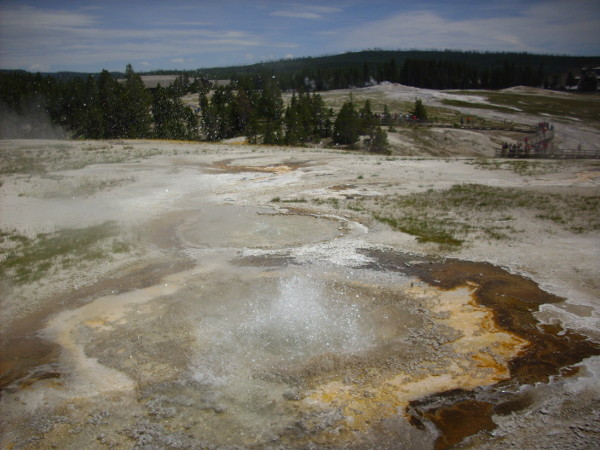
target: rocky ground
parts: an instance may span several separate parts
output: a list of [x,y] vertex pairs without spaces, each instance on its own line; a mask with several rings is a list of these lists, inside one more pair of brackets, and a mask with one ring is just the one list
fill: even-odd
[[[392,156],[380,156],[342,150],[148,141],[75,142],[67,141],[5,141],[1,143],[0,229],[2,233],[2,355],[1,440],[3,448],[279,448],[283,447],[430,448],[457,444],[463,448],[595,448],[600,430],[599,351],[600,248],[598,214],[600,167],[596,161],[504,161],[484,159],[507,134],[441,128],[420,135],[409,129],[391,133]],[[511,362],[537,338],[516,323],[530,324],[542,338],[573,349],[576,359],[533,356],[520,373]],[[598,148],[598,130],[588,124],[556,117],[558,144]],[[355,94],[408,102],[418,94],[433,106],[451,94],[380,85]],[[500,306],[486,306],[483,299],[506,297],[517,305],[534,302],[508,323],[499,319]],[[536,124],[540,117],[464,107],[460,112]],[[501,281],[518,292],[493,288],[493,298],[482,292]],[[454,405],[454,409],[430,409],[434,405]],[[463,96],[460,101],[481,102],[477,97]],[[546,363],[558,369],[539,369]]]

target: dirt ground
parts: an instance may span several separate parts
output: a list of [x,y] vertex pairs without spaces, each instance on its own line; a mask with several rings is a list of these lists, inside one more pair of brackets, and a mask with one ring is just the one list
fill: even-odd
[[[323,148],[294,148],[154,141],[88,141],[18,140],[1,142],[0,229],[2,233],[0,441],[2,448],[400,448],[595,448],[600,434],[600,240],[595,199],[600,196],[600,164],[594,160],[509,162],[488,159],[501,136],[454,129],[432,131],[426,136],[390,135],[395,154],[383,156]],[[557,142],[597,148],[600,142],[596,127],[557,119]],[[461,243],[445,243],[410,232],[403,219],[416,211],[448,232]],[[497,188],[499,196],[515,196],[491,209],[481,200],[458,207],[450,193],[458,185],[474,196]],[[414,90],[380,85],[376,95],[414,97]],[[419,90],[434,103],[446,94]],[[534,122],[540,118],[518,115],[520,122]]]

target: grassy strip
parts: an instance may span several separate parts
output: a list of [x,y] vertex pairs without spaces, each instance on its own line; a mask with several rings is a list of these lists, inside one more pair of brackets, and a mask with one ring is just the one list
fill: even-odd
[[291,199],[282,199],[279,197],[275,197],[271,199],[271,202],[276,203],[280,203],[278,202],[285,203],[305,203],[309,202],[307,200],[303,198]]
[[513,160],[507,161],[495,159],[482,159],[484,158],[470,162],[466,162],[466,164],[474,165],[476,168],[486,170],[508,170],[523,176],[543,175],[557,173],[567,164],[563,161],[559,162],[553,161],[541,161],[519,160]]
[[585,121],[600,129],[600,97],[592,95],[576,94],[565,96],[522,94],[507,92],[485,91],[460,91],[456,94],[483,96],[499,108],[504,107],[509,107],[517,108],[526,114],[541,115],[548,115],[558,117],[573,118]]
[[46,172],[45,165],[41,159],[26,155],[19,152],[0,152],[0,174],[12,174],[16,173],[37,174],[42,174]]
[[385,217],[375,214],[372,216],[377,220],[388,225],[396,230],[415,236],[419,242],[433,242],[441,245],[454,246],[460,246],[464,241],[460,239],[456,238],[447,221],[442,221],[429,217],[423,218],[410,215],[398,218]]
[[58,145],[11,147],[10,145],[5,148],[0,147],[0,174],[42,174],[55,171],[80,169],[92,164],[113,164],[147,158],[164,153],[155,148],[147,149],[143,147],[139,147],[116,145],[108,145],[80,147],[76,143],[72,145]]
[[32,282],[41,278],[53,267],[58,264],[65,268],[88,261],[95,261],[103,259],[114,253],[123,253],[129,251],[129,247],[126,243],[115,239],[119,232],[117,225],[111,222],[107,222],[103,224],[81,229],[68,229],[46,234],[39,234],[36,238],[31,239],[18,235],[8,235],[4,233],[2,239],[6,238],[18,244],[6,252],[6,256],[0,264],[0,275],[5,276],[11,276],[15,282],[20,283]]
[[477,103],[451,99],[442,99],[441,103],[448,106],[457,107],[492,110],[509,113],[514,113],[515,111],[514,109],[502,106],[486,103]]
[[[537,192],[522,189],[493,187],[476,184],[459,184],[445,190],[429,190],[425,192],[402,196],[384,196],[375,200],[358,198],[344,203],[344,208],[369,214],[379,221],[387,224],[397,230],[416,236],[420,242],[433,242],[443,245],[458,246],[464,243],[467,237],[479,236],[488,239],[500,240],[510,238],[518,232],[511,224],[518,215],[529,212],[537,219],[550,222],[573,233],[593,232],[600,230],[600,196],[570,195]],[[481,213],[485,214],[485,220],[481,220]]]

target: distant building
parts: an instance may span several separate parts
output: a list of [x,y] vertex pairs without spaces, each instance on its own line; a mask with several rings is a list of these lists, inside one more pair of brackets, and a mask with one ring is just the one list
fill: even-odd
[[[152,90],[156,89],[159,85],[164,88],[169,86],[181,75],[141,75],[140,77],[146,89]],[[209,86],[213,88],[220,86],[227,86],[232,82],[229,80],[210,80],[203,78],[199,78],[200,82],[205,86]],[[118,82],[123,83],[125,82],[125,79],[118,79]]]
[[[593,90],[594,83],[596,86],[596,90],[600,89],[600,67],[586,67],[581,69],[579,76],[575,76],[576,85],[571,88],[572,89],[582,90],[587,91]],[[592,86],[590,89],[590,81]],[[584,86],[585,83],[588,86]]]
[[593,68],[590,67],[586,68],[582,68],[581,70],[581,74],[582,76],[588,74],[595,76],[596,78],[600,78],[600,67],[595,67]]
[[[180,75],[141,75],[140,77],[146,89],[152,90],[157,88],[159,84],[162,87],[166,87],[172,84]],[[118,79],[117,81],[124,84],[126,80],[124,79]]]
[[156,89],[160,83],[160,87],[166,87],[172,84],[180,75],[142,75],[140,77],[146,89]]
[[224,80],[210,80],[211,83],[213,88],[215,87],[226,86],[230,85],[231,84],[231,80],[226,79]]

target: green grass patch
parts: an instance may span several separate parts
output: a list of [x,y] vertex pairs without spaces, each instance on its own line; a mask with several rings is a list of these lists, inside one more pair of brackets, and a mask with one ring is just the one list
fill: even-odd
[[[464,91],[457,94],[473,95],[484,97],[491,103],[499,108],[517,108],[524,113],[541,116],[546,115],[554,117],[572,118],[585,121],[595,127],[600,129],[600,96],[586,94],[554,95],[541,95],[496,91]],[[516,111],[511,109],[512,113]]]
[[271,199],[271,202],[276,203],[306,203],[309,201],[303,198],[287,199],[282,199],[279,197],[275,197]]
[[42,160],[38,158],[18,152],[0,152],[1,155],[0,160],[0,174],[12,174],[16,173],[33,174],[40,174],[45,173],[46,169]]
[[339,199],[334,197],[329,197],[331,198],[321,199],[313,199],[312,202],[317,205],[328,205],[334,207],[335,209],[339,209],[340,207],[340,201]]
[[96,261],[108,258],[111,254],[128,252],[130,248],[128,244],[121,241],[117,238],[119,231],[118,226],[111,221],[100,225],[79,229],[66,229],[51,233],[40,234],[32,239],[23,236],[11,234],[8,239],[18,244],[7,249],[5,257],[0,264],[0,275],[5,276],[11,276],[16,283],[25,283],[35,281],[43,277],[56,265],[64,268],[68,268],[85,262]]
[[519,231],[513,226],[520,216],[529,214],[531,218],[551,223],[573,233],[594,232],[600,230],[600,196],[548,193],[516,188],[503,188],[474,184],[459,184],[445,190],[430,189],[424,192],[407,195],[397,195],[383,196],[376,199],[360,198],[345,201],[341,206],[346,209],[367,214],[397,230],[416,236],[418,242],[431,242],[447,246],[459,246],[474,238],[500,240],[513,238]]
[[137,147],[132,146],[112,145],[95,146],[80,144],[75,141],[69,144],[46,145],[16,146],[9,144],[0,144],[0,174],[41,174],[55,171],[80,169],[93,164],[112,164],[139,160],[152,157],[163,153],[155,148],[147,149],[143,146]]
[[413,215],[409,215],[397,218],[385,217],[374,214],[373,217],[377,220],[388,225],[396,230],[415,236],[419,242],[431,242],[447,246],[462,246],[463,240],[456,238],[453,228],[448,226],[448,222],[430,217],[420,217]]
[[523,176],[543,175],[557,173],[565,166],[566,162],[546,161],[516,160],[509,160],[509,161],[494,159],[487,159],[483,158],[467,163],[475,166],[476,168],[484,170],[508,170]]
[[513,113],[516,111],[512,108],[486,103],[477,103],[464,101],[460,100],[450,99],[442,99],[442,104],[449,106],[455,107],[459,107],[479,109],[491,110],[509,113]]

